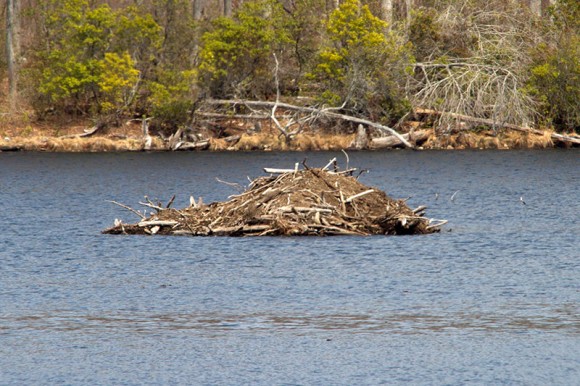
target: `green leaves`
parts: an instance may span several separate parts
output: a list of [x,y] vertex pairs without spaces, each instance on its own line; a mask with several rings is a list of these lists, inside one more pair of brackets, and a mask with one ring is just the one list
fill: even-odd
[[241,97],[249,95],[262,95],[272,88],[271,73],[273,66],[273,53],[283,51],[287,45],[292,42],[287,27],[283,9],[280,3],[274,0],[258,0],[245,3],[238,9],[233,18],[227,18],[223,17],[215,19],[212,24],[213,28],[203,35],[199,68],[201,82],[213,97]]
[[324,103],[334,105],[345,103],[347,108],[365,115],[373,115],[378,118],[392,119],[400,115],[404,98],[398,85],[398,80],[404,79],[405,69],[412,60],[409,47],[393,34],[387,31],[387,23],[374,16],[367,5],[363,5],[357,0],[346,0],[329,17],[326,30],[329,44],[320,51],[317,64],[310,76],[321,83],[321,88],[325,90],[320,96]]
[[70,110],[83,114],[119,113],[128,108],[133,101],[139,81],[140,73],[139,67],[144,62],[152,59],[142,55],[150,48],[159,44],[161,30],[149,16],[139,16],[134,9],[115,11],[105,4],[92,8],[86,0],[68,0],[61,2],[50,0],[43,3],[43,13],[48,29],[46,48],[39,53],[39,77],[37,87],[38,92],[45,98],[47,103],[64,110]]

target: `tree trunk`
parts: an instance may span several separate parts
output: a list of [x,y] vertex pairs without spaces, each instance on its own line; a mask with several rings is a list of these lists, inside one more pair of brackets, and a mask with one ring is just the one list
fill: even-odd
[[232,0],[224,0],[224,16],[229,17],[233,16],[232,15]]
[[20,38],[19,5],[19,0],[7,0],[6,7],[6,44],[7,66],[9,86],[9,101],[11,110],[13,111],[17,108],[18,90],[19,58],[20,54]]
[[381,0],[381,7],[382,19],[388,23],[390,27],[391,26],[393,19],[393,1],[391,0]]
[[205,1],[203,0],[193,0],[193,19],[197,21],[201,19],[205,5]]
[[405,9],[406,15],[407,31],[410,26],[411,22],[411,13],[413,5],[413,0],[405,0],[406,11]]
[[530,10],[535,14],[539,16],[543,15],[542,14],[542,0],[530,0],[529,2]]

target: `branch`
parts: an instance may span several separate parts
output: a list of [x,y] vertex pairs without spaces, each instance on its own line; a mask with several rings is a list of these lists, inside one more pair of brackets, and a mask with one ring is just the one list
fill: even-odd
[[298,106],[286,103],[279,102],[239,100],[210,100],[206,102],[212,105],[236,105],[240,104],[249,106],[253,106],[273,108],[273,107],[314,114],[324,117],[342,120],[365,125],[377,129],[382,132],[395,136],[402,144],[409,148],[414,148],[414,146],[410,143],[399,133],[395,130],[387,126],[368,120],[352,116],[331,112],[327,110],[303,106]]

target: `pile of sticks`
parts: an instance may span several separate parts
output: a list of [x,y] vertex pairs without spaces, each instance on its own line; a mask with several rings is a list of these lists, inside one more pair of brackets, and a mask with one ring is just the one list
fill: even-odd
[[378,189],[366,186],[352,176],[354,169],[344,171],[328,170],[332,163],[323,168],[310,168],[303,162],[304,168],[299,170],[297,165],[291,170],[264,169],[270,175],[254,179],[243,193],[230,196],[228,201],[208,204],[204,204],[200,198],[197,202],[191,197],[189,207],[179,210],[170,207],[173,199],[167,205],[155,204],[148,200],[141,203],[157,212],[147,217],[134,209],[118,204],[142,217],[137,224],[127,224],[115,219],[115,225],[102,232],[108,234],[186,235],[193,236],[249,236],[346,235],[393,235],[426,234],[438,232],[447,221],[424,218],[425,206],[411,210],[404,200],[394,200]]

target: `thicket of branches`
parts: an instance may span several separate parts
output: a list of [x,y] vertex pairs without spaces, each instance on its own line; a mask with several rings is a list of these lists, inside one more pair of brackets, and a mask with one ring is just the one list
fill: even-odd
[[[169,132],[193,124],[195,110],[207,99],[273,99],[300,97],[321,108],[335,108],[349,114],[385,124],[395,123],[415,109],[429,109],[487,119],[502,124],[554,127],[559,130],[580,130],[580,3],[576,0],[555,0],[539,14],[530,1],[510,0],[345,0],[333,2],[325,0],[255,0],[212,2],[205,0],[3,0],[5,38],[0,61],[0,76],[9,80],[11,93],[0,96],[21,110],[31,107],[40,119],[47,114],[88,116],[108,125],[130,118],[154,117],[152,123]],[[450,115],[440,115],[440,128],[453,127]]]

